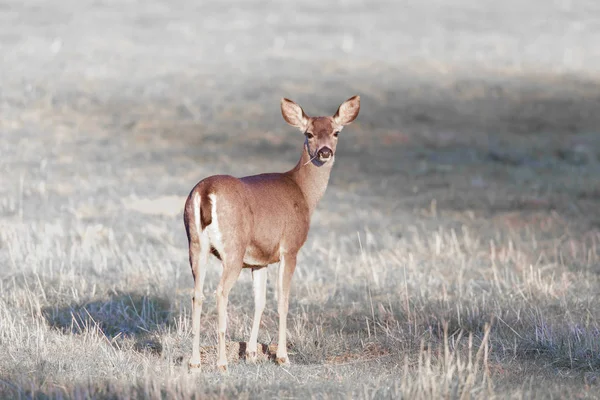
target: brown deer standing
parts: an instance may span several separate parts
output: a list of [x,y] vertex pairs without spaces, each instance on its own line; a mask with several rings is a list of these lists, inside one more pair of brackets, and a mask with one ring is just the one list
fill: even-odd
[[218,356],[217,367],[223,371],[227,370],[225,339],[227,316],[228,295],[243,268],[252,268],[255,311],[251,333],[247,348],[247,359],[254,362],[257,355],[257,339],[261,316],[266,302],[266,266],[280,261],[278,277],[278,294],[279,337],[276,357],[278,364],[289,364],[286,343],[286,325],[291,279],[296,266],[297,253],[307,238],[311,215],[326,189],[334,161],[338,135],[344,126],[351,123],[358,116],[360,105],[360,96],[355,96],[342,103],[333,117],[308,117],[300,106],[288,99],[281,99],[281,112],[287,123],[300,129],[306,137],[299,163],[291,170],[284,173],[271,173],[239,178],[223,175],[215,175],[202,180],[193,188],[185,204],[184,219],[189,245],[189,259],[195,283],[192,314],[193,346],[189,367],[195,369],[200,367],[199,336],[201,310],[203,299],[203,286],[209,252],[221,259],[223,266],[222,276],[216,291],[218,314]]

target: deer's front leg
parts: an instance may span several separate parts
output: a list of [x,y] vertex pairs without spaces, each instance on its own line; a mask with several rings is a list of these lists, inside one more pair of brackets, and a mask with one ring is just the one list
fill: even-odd
[[247,361],[256,362],[257,358],[257,340],[261,318],[266,302],[267,267],[264,267],[252,270],[254,296],[255,310],[251,333],[246,352]]
[[276,356],[277,363],[281,365],[289,365],[289,359],[287,353],[287,340],[286,336],[287,332],[287,316],[289,304],[289,300],[291,281],[296,265],[296,254],[285,253],[281,257],[281,261],[279,269],[278,284],[278,302],[279,324],[279,338]]

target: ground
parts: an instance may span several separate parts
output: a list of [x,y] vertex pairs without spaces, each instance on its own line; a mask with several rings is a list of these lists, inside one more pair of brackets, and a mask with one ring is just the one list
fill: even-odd
[[[600,10],[596,1],[480,1],[472,0],[292,2],[92,1],[1,1],[0,7],[0,397],[103,398],[126,397],[163,398],[310,398],[599,398],[600,384],[600,73],[600,30],[594,17]],[[186,195],[200,178],[219,173],[242,175],[290,169],[298,160],[303,137],[280,118],[279,99],[286,96],[300,103],[308,114],[332,114],[341,101],[360,93],[363,107],[357,121],[342,132],[329,188],[315,215],[293,282],[288,329],[291,367],[279,367],[266,357],[257,365],[246,364],[238,355],[250,333],[252,312],[251,275],[244,272],[229,298],[230,375],[223,376],[214,369],[216,336],[215,290],[221,265],[210,262],[202,323],[203,371],[189,375],[186,366],[191,350],[190,321],[192,280],[181,213]],[[268,301],[259,337],[264,349],[276,347],[277,317],[273,285],[277,266],[270,267]]]

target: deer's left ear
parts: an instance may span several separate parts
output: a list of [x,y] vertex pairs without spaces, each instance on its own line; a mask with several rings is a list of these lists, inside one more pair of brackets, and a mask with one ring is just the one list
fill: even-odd
[[333,117],[336,124],[344,126],[349,124],[355,120],[359,113],[360,107],[360,96],[357,95],[350,98],[343,103],[342,103]]

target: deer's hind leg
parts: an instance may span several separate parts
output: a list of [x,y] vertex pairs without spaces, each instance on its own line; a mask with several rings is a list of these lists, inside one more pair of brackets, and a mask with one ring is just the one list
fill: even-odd
[[200,322],[202,306],[204,298],[203,289],[210,248],[208,233],[201,229],[200,218],[200,195],[196,193],[191,196],[186,205],[184,214],[184,218],[189,244],[189,260],[194,280],[194,288],[192,302],[192,355],[189,361],[189,366],[190,370],[198,370],[201,364],[200,355]]

